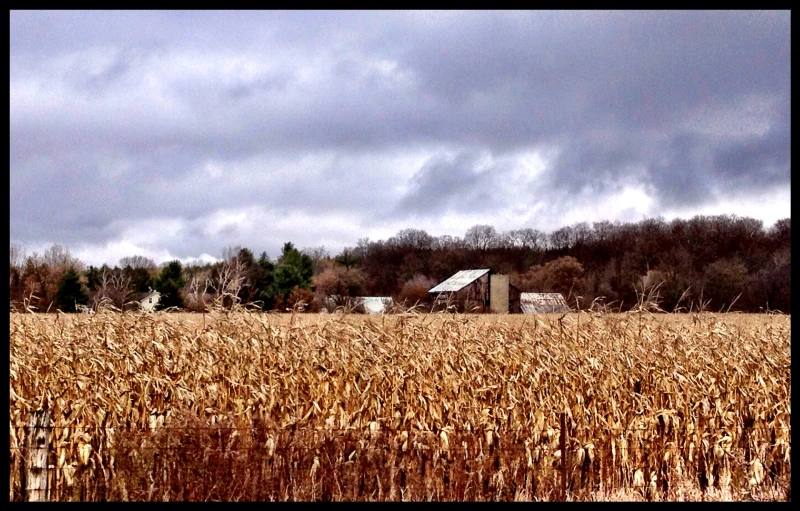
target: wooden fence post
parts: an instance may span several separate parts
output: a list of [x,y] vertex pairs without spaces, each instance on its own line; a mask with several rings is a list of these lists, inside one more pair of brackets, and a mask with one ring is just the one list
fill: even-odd
[[568,458],[566,450],[567,439],[566,422],[566,415],[563,411],[560,415],[560,436],[559,445],[561,453],[561,501],[566,501],[567,477],[567,460]]
[[36,410],[30,420],[29,425],[26,459],[26,501],[47,502],[49,497],[48,479],[48,454],[50,439],[50,420],[49,411],[46,407]]

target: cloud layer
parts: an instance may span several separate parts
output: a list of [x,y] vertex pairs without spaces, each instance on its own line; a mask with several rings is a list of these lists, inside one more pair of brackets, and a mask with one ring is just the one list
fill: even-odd
[[[117,252],[147,253],[156,258],[217,256],[226,245],[242,244],[275,257],[284,241],[336,250],[363,237],[379,239],[406,227],[426,228],[433,234],[461,235],[474,223],[491,223],[499,229],[527,227],[549,230],[571,221],[638,220],[644,215],[685,216],[708,211],[753,215],[769,223],[789,215],[790,151],[790,12],[780,12],[197,12],[11,11],[10,24],[10,235],[30,247],[59,242],[95,261],[116,262]],[[741,209],[751,203],[769,204],[755,212]]]

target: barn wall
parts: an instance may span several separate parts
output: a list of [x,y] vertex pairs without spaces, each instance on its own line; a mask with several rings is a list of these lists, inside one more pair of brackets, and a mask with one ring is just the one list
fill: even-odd
[[521,293],[519,289],[512,285],[509,285],[509,313],[517,314],[521,313]]
[[488,312],[489,298],[490,293],[489,288],[490,283],[489,274],[485,274],[460,291],[459,294],[462,299],[461,310],[465,312]]
[[460,312],[472,312],[481,313],[489,311],[489,273],[477,279],[457,292],[444,292],[438,295],[435,299],[433,310],[443,310],[447,304],[454,306]]

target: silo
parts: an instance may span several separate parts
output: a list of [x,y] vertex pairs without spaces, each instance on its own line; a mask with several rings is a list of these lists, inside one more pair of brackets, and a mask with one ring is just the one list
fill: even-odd
[[490,309],[492,313],[509,313],[509,287],[510,283],[508,275],[490,274]]

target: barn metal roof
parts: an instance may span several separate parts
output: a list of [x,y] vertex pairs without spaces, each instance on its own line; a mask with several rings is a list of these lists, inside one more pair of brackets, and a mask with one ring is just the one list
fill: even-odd
[[523,313],[551,313],[568,312],[571,310],[561,293],[521,293],[520,298],[521,308]]
[[446,280],[429,290],[429,293],[452,292],[458,291],[460,290],[490,271],[490,269],[475,269],[473,270],[463,270],[458,272]]

